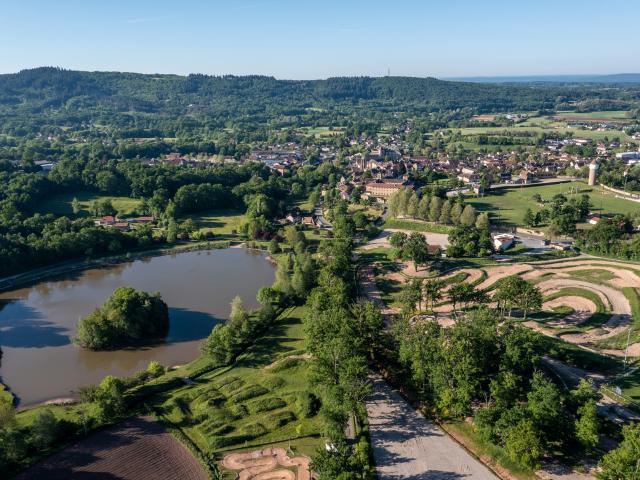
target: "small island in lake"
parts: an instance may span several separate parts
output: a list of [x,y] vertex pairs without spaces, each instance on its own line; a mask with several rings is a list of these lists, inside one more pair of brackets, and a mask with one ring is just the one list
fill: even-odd
[[83,347],[95,350],[101,350],[112,349],[166,337],[169,329],[169,320],[168,307],[159,294],[152,295],[146,292],[137,290],[131,287],[121,287],[116,289],[108,300],[99,308],[86,317],[80,320],[74,341]]

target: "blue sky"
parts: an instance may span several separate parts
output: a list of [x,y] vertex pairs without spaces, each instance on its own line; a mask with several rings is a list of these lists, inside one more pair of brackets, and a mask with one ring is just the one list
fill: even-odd
[[321,2],[300,0],[0,0],[0,72],[14,72],[24,68],[48,65],[84,70],[113,70],[152,73],[262,74],[285,78],[305,79],[344,75],[384,75],[389,68],[392,75],[433,76],[465,76],[640,72],[640,1],[636,0],[507,0],[325,0]]

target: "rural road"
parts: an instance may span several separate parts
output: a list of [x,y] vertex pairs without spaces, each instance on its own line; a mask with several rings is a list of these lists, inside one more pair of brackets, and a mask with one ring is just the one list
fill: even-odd
[[370,436],[379,480],[453,480],[457,479],[480,480],[498,479],[495,475],[438,427],[419,413],[409,404],[378,375],[372,377],[375,392],[367,399],[366,404],[370,426]]

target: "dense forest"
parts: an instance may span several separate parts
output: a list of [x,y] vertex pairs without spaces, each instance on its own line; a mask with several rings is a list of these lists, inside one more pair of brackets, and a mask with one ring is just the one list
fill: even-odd
[[0,76],[0,114],[7,115],[75,113],[78,120],[88,113],[96,114],[138,112],[172,115],[216,115],[226,119],[267,115],[299,115],[311,107],[348,113],[369,107],[377,107],[391,112],[401,107],[403,111],[428,112],[466,108],[481,113],[519,110],[562,109],[620,107],[640,98],[640,86],[627,84],[611,85],[502,85],[444,81],[433,78],[387,77],[342,77],[319,80],[292,81],[263,76],[156,75],[108,72],[82,72],[43,67]]

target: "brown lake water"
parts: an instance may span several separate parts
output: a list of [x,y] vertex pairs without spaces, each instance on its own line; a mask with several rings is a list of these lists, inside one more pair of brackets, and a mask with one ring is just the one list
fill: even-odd
[[[3,353],[0,369],[0,378],[18,398],[22,406],[70,395],[81,386],[98,383],[105,375],[127,376],[144,369],[152,359],[166,366],[185,363],[198,357],[201,340],[208,335],[215,324],[228,319],[231,299],[240,294],[246,308],[257,308],[256,294],[260,287],[270,285],[274,279],[274,268],[267,260],[265,255],[240,249],[185,252],[171,255],[145,258],[113,266],[77,272],[49,279],[26,288],[0,293],[0,343]],[[100,306],[119,286],[129,286],[150,292],[159,292],[169,307],[170,329],[165,342],[145,348],[98,352],[82,349],[72,342],[78,320]]]

